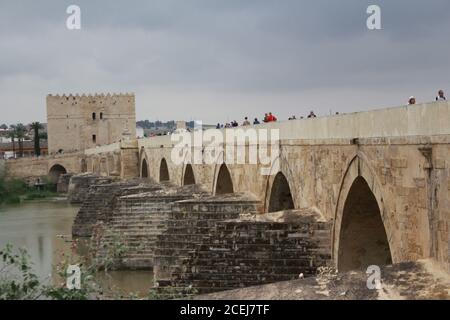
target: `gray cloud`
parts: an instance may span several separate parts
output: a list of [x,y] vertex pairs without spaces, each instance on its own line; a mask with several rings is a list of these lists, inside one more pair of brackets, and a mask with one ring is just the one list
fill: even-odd
[[[416,94],[420,101],[432,99],[437,89],[446,87],[450,92],[449,71],[450,44],[445,38],[450,31],[449,4],[447,0],[416,1],[410,0],[344,0],[340,1],[324,0],[242,0],[58,1],[1,1],[0,6],[0,70],[1,122],[45,120],[45,95],[49,93],[82,92],[136,92],[138,118],[163,119],[201,119],[207,122],[239,120],[245,115],[260,116],[270,110],[283,119],[292,114],[301,115],[314,108],[319,114],[328,114],[330,110],[346,112],[402,104],[409,95]],[[365,26],[367,16],[365,10],[369,4],[378,4],[382,7],[383,31],[368,31]],[[74,2],[82,8],[82,31],[68,31],[65,27],[66,7]]]

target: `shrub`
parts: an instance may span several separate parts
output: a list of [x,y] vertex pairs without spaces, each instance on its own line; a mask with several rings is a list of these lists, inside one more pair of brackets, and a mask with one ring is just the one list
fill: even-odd
[[0,300],[17,300],[21,299],[26,300],[34,300],[39,298],[42,293],[42,288],[37,276],[33,273],[29,255],[25,249],[19,249],[17,254],[12,251],[12,245],[8,244],[4,249],[0,251],[1,262],[0,267]]

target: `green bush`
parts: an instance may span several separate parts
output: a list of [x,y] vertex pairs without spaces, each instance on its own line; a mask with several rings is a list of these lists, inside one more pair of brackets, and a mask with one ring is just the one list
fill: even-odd
[[26,200],[31,200],[44,199],[52,197],[55,197],[57,194],[53,192],[49,191],[31,191],[27,193],[24,198]]
[[[82,290],[71,290],[65,287],[65,283],[59,286],[51,285],[46,285],[39,281],[38,276],[33,272],[32,263],[26,249],[22,249],[14,250],[12,245],[8,244],[4,249],[0,250],[0,300],[32,300],[41,299],[64,300],[85,300],[93,298],[98,295],[98,289],[93,281],[94,269],[82,267],[82,276],[81,280],[83,288]],[[58,275],[65,280],[67,267],[72,258],[68,257],[61,264],[57,266]]]
[[33,187],[29,187],[24,180],[16,179],[8,180],[0,176],[0,204],[4,203],[9,204],[17,204],[21,202],[22,198],[26,200],[30,200],[43,199],[52,197],[56,196],[56,187],[45,179],[44,180],[44,190],[37,190]]
[[20,203],[20,196],[26,192],[28,188],[25,182],[22,180],[17,179],[7,180],[4,177],[0,177],[0,203],[6,203],[11,204]]
[[7,196],[6,196],[3,202],[6,204],[17,204],[21,203],[21,199],[20,196],[14,195],[9,195]]
[[18,299],[31,300],[38,299],[42,293],[42,288],[37,276],[32,272],[32,265],[30,261],[30,257],[25,249],[19,249],[17,253],[14,253],[12,247],[9,243],[4,249],[0,251],[0,300],[20,300]]

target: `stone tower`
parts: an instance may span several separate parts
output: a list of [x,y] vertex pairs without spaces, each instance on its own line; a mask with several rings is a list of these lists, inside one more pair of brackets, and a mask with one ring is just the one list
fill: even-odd
[[49,154],[64,153],[80,151],[98,146],[110,144],[120,141],[125,131],[131,137],[136,137],[135,94],[97,94],[95,95],[65,95],[61,96],[48,95],[46,100],[47,106],[48,138],[48,142]]

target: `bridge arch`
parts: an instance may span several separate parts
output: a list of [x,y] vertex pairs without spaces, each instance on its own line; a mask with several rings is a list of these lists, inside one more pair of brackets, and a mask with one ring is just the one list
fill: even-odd
[[399,261],[400,253],[395,246],[394,227],[387,214],[387,209],[379,180],[369,164],[365,155],[360,152],[350,161],[342,181],[336,208],[333,232],[333,257],[335,264],[339,271],[346,271],[354,269],[363,269],[370,265],[384,265]]
[[147,157],[147,155],[144,147],[141,147],[139,155],[139,173],[141,178],[149,178],[150,176],[150,169],[149,165],[150,163]]
[[102,156],[99,161],[100,165],[100,174],[103,176],[108,176],[108,160],[106,156]]
[[271,184],[270,192],[268,195],[267,208],[265,209],[269,212],[276,212],[286,210],[290,210],[295,208],[294,202],[289,183],[285,175],[280,171],[275,176]]
[[297,190],[301,187],[301,183],[292,184],[288,181],[296,181],[295,176],[291,170],[289,162],[281,155],[273,160],[265,187],[264,202],[264,212],[273,212],[292,209],[296,209],[296,196],[299,192]]
[[100,174],[100,158],[98,156],[94,156],[92,159],[92,172],[96,174]]
[[86,159],[82,158],[84,159],[81,159],[80,163],[81,171],[80,169],[81,173],[86,173],[88,170],[87,162]]
[[339,238],[338,265],[338,270],[343,271],[347,271],[355,269],[364,269],[371,265],[385,265],[392,264],[392,258],[385,228],[380,213],[380,209],[374,195],[366,181],[363,177],[358,176],[353,183],[345,201],[341,225],[341,230]]
[[160,182],[169,181],[170,181],[170,177],[168,167],[167,162],[165,158],[162,158],[160,165],[159,180]]
[[196,183],[196,181],[192,165],[190,164],[186,164],[184,168],[183,179],[182,184],[183,186],[188,185],[195,185]]
[[149,177],[148,168],[148,164],[146,158],[144,158],[143,160],[142,158],[141,164],[141,168],[140,172],[141,174],[141,178],[147,178]]
[[222,163],[222,164],[218,165],[218,171],[216,166],[216,170],[217,172],[215,181],[214,186],[213,194],[218,195],[226,194],[230,194],[234,193],[234,189],[233,182],[231,176],[231,174],[226,164]]
[[115,170],[114,155],[112,154],[108,154],[107,159],[108,176],[112,176],[116,174]]
[[65,167],[59,164],[55,164],[50,168],[49,173],[48,175],[51,182],[53,183],[57,183],[59,179],[60,176],[64,174],[67,174],[67,171]]

